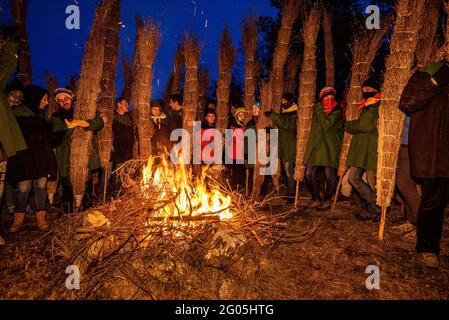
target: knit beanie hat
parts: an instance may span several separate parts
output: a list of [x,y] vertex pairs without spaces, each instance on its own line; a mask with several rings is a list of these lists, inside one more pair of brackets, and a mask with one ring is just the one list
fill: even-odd
[[320,100],[322,100],[327,96],[331,95],[335,96],[336,94],[336,90],[332,87],[324,87],[326,88],[322,89],[319,96]]
[[362,88],[366,87],[370,87],[378,91],[382,90],[381,89],[381,83],[377,80],[373,78],[369,78],[362,84]]

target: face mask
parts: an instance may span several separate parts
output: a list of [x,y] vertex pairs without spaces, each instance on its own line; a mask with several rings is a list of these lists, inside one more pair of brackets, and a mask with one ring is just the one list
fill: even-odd
[[378,93],[376,92],[363,92],[363,98],[366,100],[373,97]]
[[323,104],[325,111],[326,114],[330,114],[337,105],[337,101],[336,103],[335,99],[325,99],[324,101],[323,99]]

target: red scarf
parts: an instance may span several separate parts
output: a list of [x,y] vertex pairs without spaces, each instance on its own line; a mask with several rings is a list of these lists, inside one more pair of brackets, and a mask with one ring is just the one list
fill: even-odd
[[326,99],[323,101],[324,111],[326,115],[330,115],[337,105],[337,101],[336,103],[335,99]]
[[369,106],[374,104],[381,100],[381,92],[380,92],[375,95],[375,96],[362,101],[359,106],[359,110],[363,110],[366,106]]

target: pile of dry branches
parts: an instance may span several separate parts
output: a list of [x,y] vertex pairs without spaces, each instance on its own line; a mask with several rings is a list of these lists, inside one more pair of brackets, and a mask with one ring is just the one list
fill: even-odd
[[[213,214],[204,214],[200,216],[180,218],[174,215],[168,219],[161,219],[157,213],[165,206],[171,206],[179,194],[168,195],[163,201],[158,200],[157,188],[146,190],[145,196],[142,192],[141,171],[144,162],[132,161],[121,166],[116,172],[124,184],[119,198],[110,203],[69,218],[66,223],[53,230],[48,251],[53,259],[55,272],[52,276],[55,280],[50,284],[43,298],[94,299],[119,298],[125,299],[218,298],[220,289],[224,277],[230,274],[251,278],[256,276],[257,263],[262,257],[261,250],[266,250],[277,241],[295,242],[304,241],[313,235],[320,221],[312,223],[308,228],[299,232],[290,232],[286,220],[291,215],[291,211],[275,214],[268,210],[270,201],[275,200],[269,196],[260,202],[250,202],[244,196],[231,191],[213,178],[213,171],[207,175],[209,188],[217,190],[231,197],[233,218],[226,221],[215,220]],[[83,287],[75,293],[66,289],[64,284],[67,276],[64,272],[67,265],[78,265],[83,276]]]

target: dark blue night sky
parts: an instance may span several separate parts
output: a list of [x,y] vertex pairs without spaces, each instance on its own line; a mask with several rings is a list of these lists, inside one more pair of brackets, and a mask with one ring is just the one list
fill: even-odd
[[[210,67],[212,80],[217,78],[217,59],[219,42],[222,31],[226,24],[230,29],[236,46],[241,49],[241,23],[248,14],[253,13],[260,15],[276,15],[277,11],[270,6],[270,0],[122,0],[122,22],[124,26],[121,31],[121,53],[132,58],[135,36],[134,16],[139,15],[146,17],[152,17],[161,26],[162,38],[154,70],[154,81],[153,98],[160,98],[164,91],[167,80],[173,64],[173,57],[175,49],[182,39],[185,31],[195,32],[203,45],[201,65]],[[27,23],[31,47],[33,75],[34,84],[44,85],[44,73],[48,72],[56,74],[61,85],[65,86],[71,75],[79,73],[84,45],[87,39],[97,0],[29,0],[29,9]],[[81,30],[69,30],[65,28],[65,21],[68,15],[65,13],[66,7],[73,4],[79,5],[81,14]],[[2,10],[1,19],[6,22],[11,21],[9,9],[9,0],[0,0]],[[118,91],[122,88],[121,68],[119,68]]]

